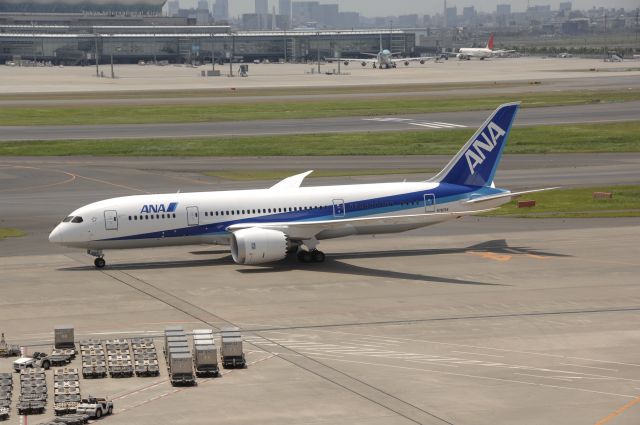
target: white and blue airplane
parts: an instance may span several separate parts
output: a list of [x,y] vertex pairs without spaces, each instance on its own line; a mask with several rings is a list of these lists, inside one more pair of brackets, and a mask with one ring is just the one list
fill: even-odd
[[233,260],[239,264],[254,265],[278,261],[295,252],[301,262],[322,262],[326,255],[317,249],[320,240],[356,235],[377,234],[402,232],[493,209],[523,194],[547,189],[513,192],[495,187],[493,180],[520,103],[508,103],[497,108],[442,171],[428,181],[312,187],[300,187],[303,180],[311,171],[286,178],[268,189],[190,193],[178,193],[126,196],[96,202],[77,209],[56,226],[49,236],[51,242],[66,246],[86,249],[88,254],[96,257],[94,264],[98,269],[105,266],[103,250],[201,244],[229,244]]

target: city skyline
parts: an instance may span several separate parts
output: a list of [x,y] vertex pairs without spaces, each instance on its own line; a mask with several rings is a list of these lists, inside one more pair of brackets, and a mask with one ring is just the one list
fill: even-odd
[[[403,14],[416,14],[420,15],[442,13],[443,7],[443,1],[405,0],[396,0],[392,2],[385,0],[318,0],[322,4],[338,4],[341,11],[354,11],[368,17],[381,16],[395,16]],[[492,12],[496,10],[497,4],[511,4],[513,12],[525,11],[527,4],[534,5],[551,5],[552,9],[558,9],[559,4],[562,0],[516,0],[492,0],[486,1],[456,0],[446,0],[449,7],[455,6],[461,11],[463,7],[474,6],[479,12]],[[601,0],[572,0],[573,10],[579,9],[583,10],[598,7],[634,9],[638,7],[638,0],[611,0],[603,4]],[[255,0],[231,0],[229,6],[229,12],[232,17],[238,16],[244,13],[255,13]],[[269,0],[269,12],[275,7],[278,12],[278,0]]]

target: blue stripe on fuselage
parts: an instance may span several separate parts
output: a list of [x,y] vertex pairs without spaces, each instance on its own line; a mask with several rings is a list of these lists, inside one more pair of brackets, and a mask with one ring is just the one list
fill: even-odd
[[433,189],[368,199],[345,203],[345,209],[346,213],[344,217],[334,217],[332,205],[307,210],[279,213],[199,225],[113,238],[105,239],[101,241],[131,240],[210,235],[227,233],[225,229],[234,224],[251,223],[301,222],[335,220],[354,218],[402,211],[415,208],[424,207],[424,194],[435,194],[436,206],[468,198],[472,195],[479,195],[483,196],[503,192],[503,190],[487,187],[465,186],[442,183]]

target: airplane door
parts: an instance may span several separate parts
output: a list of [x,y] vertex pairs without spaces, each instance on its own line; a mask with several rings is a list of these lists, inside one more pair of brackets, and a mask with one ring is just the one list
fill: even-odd
[[105,212],[104,210],[105,228],[107,230],[118,230],[118,224],[117,211],[113,210],[106,210]]
[[194,206],[192,206],[186,208],[187,212],[187,222],[188,226],[195,226],[199,224],[199,219],[198,208]]
[[433,194],[425,194],[424,197],[425,208],[425,212],[430,213],[431,213],[435,212],[435,205],[436,207],[435,199],[435,195]]
[[345,207],[344,200],[340,199],[334,199],[333,202],[333,213],[334,217],[344,217],[345,215]]

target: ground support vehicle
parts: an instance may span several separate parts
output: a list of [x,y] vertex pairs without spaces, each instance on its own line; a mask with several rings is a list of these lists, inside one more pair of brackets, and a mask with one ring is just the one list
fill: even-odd
[[79,401],[80,403],[81,396],[79,376],[79,371],[75,368],[59,368],[54,370],[54,411],[56,415],[62,415],[76,412]]
[[33,368],[31,369],[25,369],[20,371],[20,394],[17,406],[18,413],[21,415],[38,414],[44,413],[47,401],[47,386],[44,368]]
[[193,330],[194,366],[195,372],[197,377],[214,377],[219,376],[219,372],[217,350],[213,336],[213,329],[199,329]]
[[4,333],[2,333],[0,337],[0,357],[15,357],[20,356],[20,347],[16,345],[9,345],[6,343]]
[[129,341],[126,339],[114,339],[105,341],[107,353],[107,366],[110,377],[118,377],[122,378],[127,377],[132,377],[134,372],[129,345]]
[[107,366],[104,348],[100,340],[88,339],[90,340],[84,340],[80,342],[80,348],[82,363],[82,372],[83,378],[105,378],[107,375]]
[[174,386],[185,386],[196,385],[196,382],[193,370],[193,357],[188,347],[187,337],[182,328],[169,328],[165,330],[165,345],[164,350],[171,383]]
[[160,374],[157,351],[154,342],[152,338],[133,338],[131,341],[134,357],[134,368],[136,376],[143,377],[148,377],[157,376]]
[[221,354],[222,364],[224,368],[242,368],[246,367],[246,362],[243,350],[242,338],[239,327],[226,327],[221,330]]
[[46,353],[36,352],[30,357],[22,357],[18,359],[13,362],[13,367],[16,372],[20,372],[23,370],[30,368],[42,368],[48,370],[51,366],[51,362]]
[[11,401],[13,386],[13,376],[9,373],[0,373],[0,421],[8,420],[10,412]]
[[113,413],[113,401],[101,398],[90,396],[88,398],[82,399],[77,409],[77,413],[87,415],[91,418],[99,419],[103,416],[109,415]]

